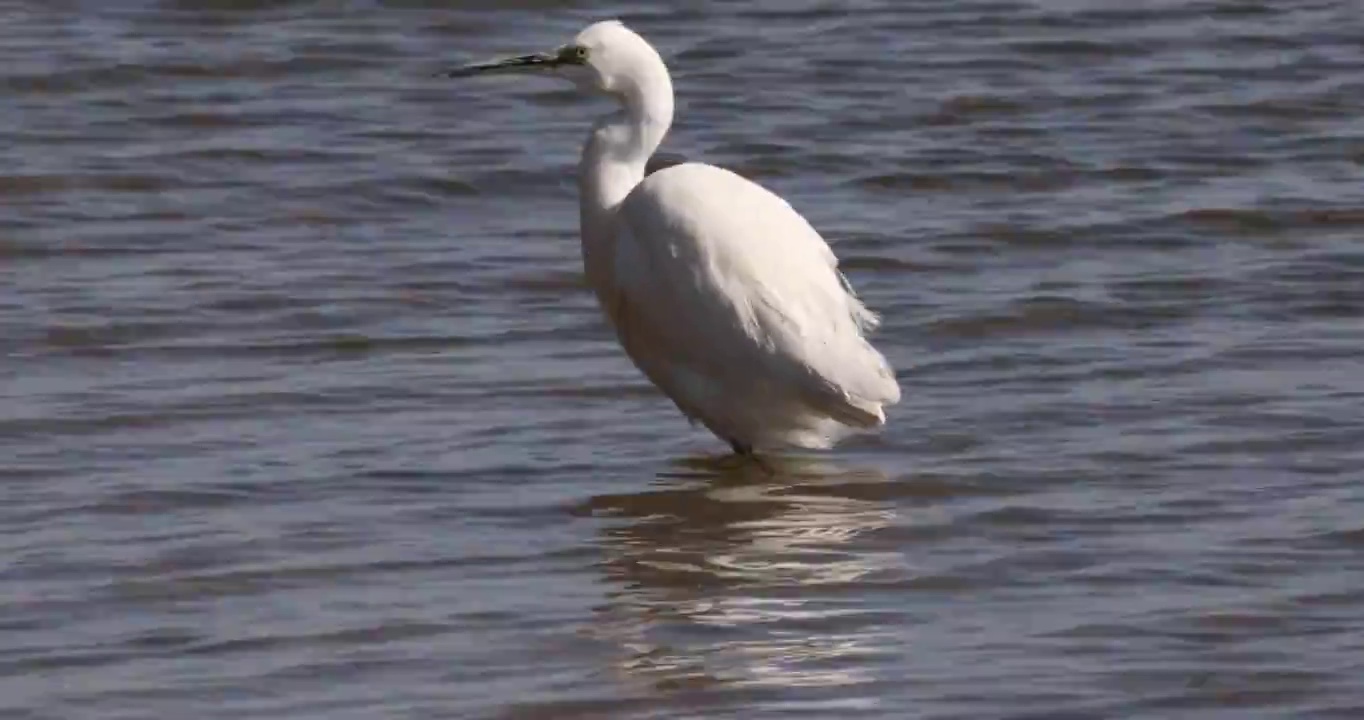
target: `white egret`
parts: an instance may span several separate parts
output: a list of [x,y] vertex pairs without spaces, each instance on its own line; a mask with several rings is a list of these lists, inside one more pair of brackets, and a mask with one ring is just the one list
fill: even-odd
[[543,71],[568,79],[585,92],[605,95],[619,103],[619,110],[596,121],[584,148],[578,171],[581,243],[586,277],[627,354],[637,366],[693,422],[699,422],[741,454],[786,446],[826,449],[853,431],[880,427],[885,421],[884,407],[898,402],[901,393],[893,369],[863,335],[879,323],[848,286],[828,245],[810,224],[777,195],[741,176],[711,165],[687,161],[646,175],[646,164],[670,128],[675,103],[668,70],[653,46],[616,20],[594,23],[557,51],[468,66],[447,73],[454,78],[486,73]]

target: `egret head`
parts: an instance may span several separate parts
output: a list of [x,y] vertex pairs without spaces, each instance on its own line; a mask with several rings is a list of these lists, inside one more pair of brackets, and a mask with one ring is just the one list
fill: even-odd
[[572,42],[552,52],[521,56],[462,67],[447,73],[451,78],[493,73],[538,73],[556,75],[569,80],[585,92],[606,93],[626,100],[665,87],[671,95],[671,85],[665,65],[657,52],[646,40],[616,20],[594,23],[579,33]]

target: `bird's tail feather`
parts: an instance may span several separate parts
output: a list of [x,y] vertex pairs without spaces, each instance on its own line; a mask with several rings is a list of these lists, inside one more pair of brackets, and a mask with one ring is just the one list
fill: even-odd
[[814,409],[830,418],[850,427],[867,429],[879,427],[885,424],[886,419],[880,403],[856,399],[844,395],[836,398],[829,396],[816,399],[811,403]]

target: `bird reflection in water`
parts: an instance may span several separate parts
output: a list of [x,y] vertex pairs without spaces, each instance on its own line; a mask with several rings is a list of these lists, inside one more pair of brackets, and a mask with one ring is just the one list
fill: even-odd
[[813,459],[769,459],[767,468],[731,459],[686,459],[646,492],[595,497],[586,509],[605,521],[601,541],[609,600],[599,610],[593,633],[622,650],[616,670],[660,690],[724,685],[748,688],[842,688],[871,681],[870,670],[896,649],[893,639],[882,631],[887,608],[876,609],[866,593],[882,583],[904,579],[903,557],[871,536],[894,522],[885,475],[876,470],[846,470]]

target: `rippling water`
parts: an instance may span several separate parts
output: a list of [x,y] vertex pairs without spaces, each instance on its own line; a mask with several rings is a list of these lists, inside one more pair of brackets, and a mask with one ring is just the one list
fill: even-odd
[[692,428],[632,370],[608,334],[580,277],[572,167],[596,106],[547,81],[445,82],[429,76],[450,63],[556,46],[589,21],[630,11],[619,5],[447,2],[8,2],[0,6],[0,679],[0,715],[9,718],[463,718],[858,717],[881,718],[1352,718],[1364,716],[1364,65],[1357,6],[1346,2],[676,2],[625,16],[669,58],[679,93],[679,122],[664,149],[733,167],[782,193],[828,236],[864,298],[886,318],[879,339],[907,392],[885,432],[825,456],[783,458],[771,477],[721,458],[722,444]]

